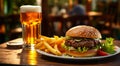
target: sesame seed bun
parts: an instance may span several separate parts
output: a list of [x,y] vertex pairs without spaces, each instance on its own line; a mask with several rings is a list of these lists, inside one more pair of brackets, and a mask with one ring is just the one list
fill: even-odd
[[66,36],[75,37],[87,38],[91,38],[95,39],[98,38],[102,38],[101,33],[95,28],[91,26],[81,25],[77,26],[76,26],[70,29],[66,32]]

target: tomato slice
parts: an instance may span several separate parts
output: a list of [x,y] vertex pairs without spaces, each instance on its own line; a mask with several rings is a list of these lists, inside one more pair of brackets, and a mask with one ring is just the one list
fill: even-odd
[[101,50],[98,50],[97,54],[100,56],[105,56],[109,54],[110,53],[105,52]]

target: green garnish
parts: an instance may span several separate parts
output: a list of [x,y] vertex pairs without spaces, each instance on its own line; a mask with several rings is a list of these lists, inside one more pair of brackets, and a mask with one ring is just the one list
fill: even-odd
[[71,37],[69,36],[64,37],[67,39],[71,39]]
[[101,47],[103,51],[104,51],[111,54],[115,53],[113,42],[114,39],[112,38],[106,38],[105,42],[103,43]]
[[69,46],[65,46],[67,45],[62,44],[62,47],[65,48],[65,49],[70,51],[71,50],[75,50],[79,52],[83,52],[82,53],[87,51],[89,49],[85,47],[80,47],[76,48]]
[[77,51],[82,52],[82,53],[87,51],[89,49],[85,47],[79,47],[78,46]]
[[67,46],[63,43],[61,46],[67,50],[71,50],[71,47],[69,46]]

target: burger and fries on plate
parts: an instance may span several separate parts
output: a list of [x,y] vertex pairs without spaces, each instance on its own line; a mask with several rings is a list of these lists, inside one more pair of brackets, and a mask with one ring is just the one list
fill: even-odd
[[113,40],[115,39],[111,38],[106,38],[105,42],[101,42],[102,37],[100,32],[95,28],[91,26],[81,25],[77,26],[71,28],[66,32],[65,37],[61,37],[54,35],[56,36],[50,37],[45,36],[41,36],[40,35],[41,39],[37,39],[36,41],[37,45],[36,43],[35,48],[45,52],[59,56],[67,55],[73,57],[84,57],[99,56],[105,56],[110,54],[114,54],[116,51],[116,47],[113,43]]

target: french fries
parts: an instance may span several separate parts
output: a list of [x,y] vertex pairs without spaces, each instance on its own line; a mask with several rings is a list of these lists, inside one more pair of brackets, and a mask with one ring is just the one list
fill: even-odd
[[61,56],[61,53],[58,48],[56,43],[54,47],[54,48],[59,56],[60,54]]
[[[44,42],[45,47],[52,53],[58,55],[62,55],[58,52],[60,51],[53,48],[46,42]],[[55,48],[57,48],[56,46]]]
[[65,40],[64,37],[60,37],[56,36],[51,37],[41,36],[41,39],[37,39],[36,42],[37,44],[35,46],[36,49],[39,49],[48,53],[51,53],[57,55],[62,55],[62,51],[60,51],[64,49],[62,47],[61,49],[62,42],[63,44]]

